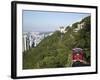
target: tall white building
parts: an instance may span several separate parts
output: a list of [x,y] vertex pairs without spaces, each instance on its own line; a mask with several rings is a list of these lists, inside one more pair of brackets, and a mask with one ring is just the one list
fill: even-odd
[[22,39],[22,43],[23,47],[22,48],[23,50],[21,51],[25,51],[28,50],[31,46],[32,48],[32,38],[30,34],[26,33],[27,34],[23,34]]
[[26,51],[27,46],[26,45],[26,37],[28,36],[24,35],[22,37],[22,44],[23,48],[22,46],[22,51]]

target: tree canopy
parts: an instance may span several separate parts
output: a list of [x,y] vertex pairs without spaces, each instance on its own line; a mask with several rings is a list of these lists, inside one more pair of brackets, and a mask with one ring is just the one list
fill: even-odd
[[[85,56],[85,60],[90,63],[90,56],[91,58],[90,50],[91,50],[90,46],[91,38],[90,40],[91,29],[90,19],[91,17],[89,16],[87,17],[86,17],[79,22],[74,23],[70,28],[70,26],[66,27],[67,32],[64,34],[62,34],[63,36],[61,40],[61,33],[59,31],[55,31],[53,34],[53,35],[47,37],[42,40],[39,44],[39,45],[34,48],[31,48],[30,50],[23,52],[23,69],[29,69],[44,68],[48,68],[65,67],[71,67],[72,61],[71,57],[72,53],[72,49],[76,47],[82,48],[84,51]],[[83,28],[76,32],[74,32],[74,29],[77,28],[77,25],[83,22],[85,23],[83,27]]]

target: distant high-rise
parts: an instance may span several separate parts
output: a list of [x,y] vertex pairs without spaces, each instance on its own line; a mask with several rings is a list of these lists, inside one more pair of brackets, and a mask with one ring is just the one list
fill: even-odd
[[23,39],[22,37],[23,42],[22,43],[23,47],[23,51],[29,50],[29,49],[37,46],[45,37],[50,36],[54,33],[51,32],[47,33],[43,32],[45,33],[41,32],[43,33],[35,32],[29,32],[31,33],[27,32],[25,33],[23,33]]
[[22,46],[22,51],[26,51],[26,47],[27,49],[26,44],[26,37],[28,36],[24,35],[22,37],[22,44],[23,48]]

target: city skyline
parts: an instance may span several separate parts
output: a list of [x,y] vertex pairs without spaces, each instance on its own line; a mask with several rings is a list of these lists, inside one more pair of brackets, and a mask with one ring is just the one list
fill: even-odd
[[85,17],[90,16],[90,14],[88,13],[75,13],[65,12],[67,13],[63,12],[54,12],[40,11],[33,11],[23,10],[23,32],[46,32],[53,31],[57,30],[60,26],[67,27],[67,26],[79,21]]

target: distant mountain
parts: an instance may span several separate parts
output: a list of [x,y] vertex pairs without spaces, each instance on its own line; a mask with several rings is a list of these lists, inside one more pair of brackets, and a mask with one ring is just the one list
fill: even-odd
[[71,67],[72,63],[71,54],[72,56],[72,49],[78,47],[83,49],[84,51],[85,61],[86,61],[91,64],[90,57],[91,57],[90,50],[91,50],[90,45],[90,41],[91,43],[90,38],[91,26],[90,22],[91,18],[89,15],[88,17],[86,17],[79,22],[77,22],[73,24],[71,25],[73,26],[66,26],[66,33],[61,33],[60,31],[56,31],[50,36],[48,36],[41,41],[38,46],[29,50],[24,52],[23,55],[23,69],[27,69],[44,68],[48,68],[65,67]]

